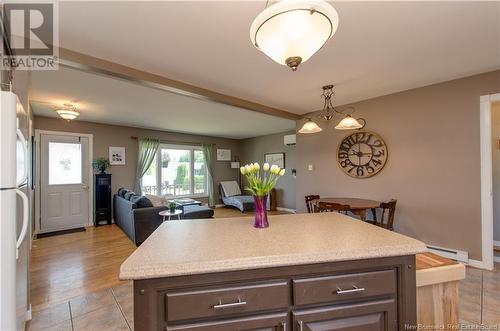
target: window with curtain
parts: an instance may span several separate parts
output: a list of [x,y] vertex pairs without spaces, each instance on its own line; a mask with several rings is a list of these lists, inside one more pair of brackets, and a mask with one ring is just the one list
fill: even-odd
[[146,173],[142,179],[142,189],[145,194],[180,197],[185,196],[207,196],[207,168],[205,164],[202,149],[198,146],[170,145],[160,145],[157,155]]

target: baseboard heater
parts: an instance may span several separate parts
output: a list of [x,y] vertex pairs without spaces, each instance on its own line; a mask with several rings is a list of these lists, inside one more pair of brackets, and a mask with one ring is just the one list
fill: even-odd
[[429,246],[428,244],[427,248],[432,252],[438,255],[454,260],[459,262],[468,263],[469,259],[468,258],[468,252],[446,248],[435,246]]

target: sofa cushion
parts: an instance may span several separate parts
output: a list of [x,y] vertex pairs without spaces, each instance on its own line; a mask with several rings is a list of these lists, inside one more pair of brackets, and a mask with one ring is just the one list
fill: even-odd
[[135,192],[131,191],[128,191],[128,192],[124,194],[124,199],[128,200],[129,201],[130,201],[132,197],[136,195]]
[[148,197],[135,195],[130,198],[130,202],[136,204],[137,208],[140,208],[153,207],[153,206],[152,202],[147,198]]
[[155,207],[165,206],[167,202],[167,200],[166,198],[161,196],[151,195],[146,194],[145,196],[148,198]]
[[220,184],[222,188],[224,195],[224,196],[229,197],[234,196],[241,195],[241,191],[239,186],[237,182],[235,181],[221,181]]

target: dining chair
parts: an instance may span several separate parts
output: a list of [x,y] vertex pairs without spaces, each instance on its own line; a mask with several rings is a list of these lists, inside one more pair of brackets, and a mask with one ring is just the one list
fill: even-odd
[[394,226],[394,219],[397,201],[396,199],[391,199],[391,200],[387,202],[383,202],[379,205],[382,210],[380,221],[374,220],[366,221],[368,222],[375,225],[382,227],[391,231],[394,231],[393,224]]
[[352,208],[348,205],[341,204],[329,202],[319,202],[318,207],[318,212],[335,212],[342,213],[346,215],[351,209]]
[[312,202],[315,200],[320,199],[320,195],[306,195],[305,197],[305,201],[308,213],[312,213],[316,212],[316,204]]

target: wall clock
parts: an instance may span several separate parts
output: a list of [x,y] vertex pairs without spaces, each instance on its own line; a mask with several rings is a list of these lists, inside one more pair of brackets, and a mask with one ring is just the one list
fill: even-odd
[[337,162],[341,170],[348,175],[355,178],[367,178],[373,176],[382,170],[387,160],[388,154],[387,148],[385,142],[378,134],[367,131],[357,131],[345,137],[339,145],[337,153]]

